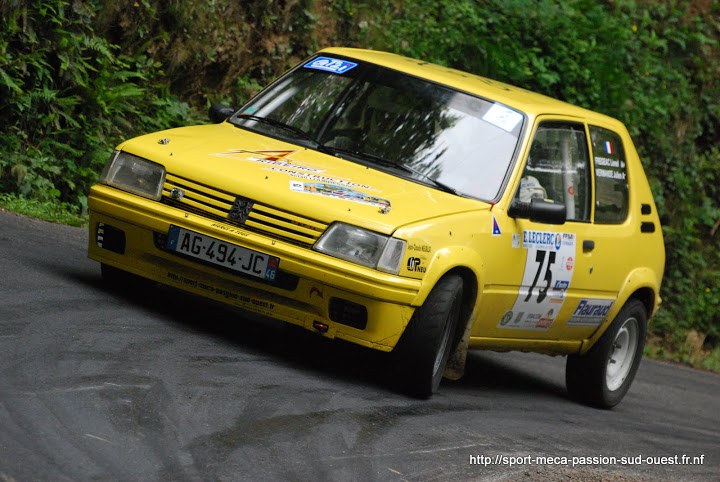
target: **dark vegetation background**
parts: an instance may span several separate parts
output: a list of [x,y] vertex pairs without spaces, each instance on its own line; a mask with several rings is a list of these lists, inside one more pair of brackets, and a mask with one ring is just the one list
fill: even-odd
[[133,0],[0,0],[0,199],[48,203],[82,214],[86,209],[86,196],[114,145],[124,139],[154,130],[206,121],[206,108],[220,101],[237,107],[286,69],[322,47],[336,45],[386,50],[454,67],[530,89],[619,118],[628,126],[643,160],[663,220],[667,254],[662,309],[651,326],[654,337],[650,352],[720,368],[720,0],[448,0],[352,1],[340,0]]

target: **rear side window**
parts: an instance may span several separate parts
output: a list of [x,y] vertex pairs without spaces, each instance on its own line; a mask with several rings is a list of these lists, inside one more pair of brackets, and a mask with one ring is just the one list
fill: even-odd
[[621,224],[627,219],[629,198],[625,152],[619,135],[612,131],[594,126],[589,126],[592,143],[594,160],[596,201],[594,221],[599,224]]

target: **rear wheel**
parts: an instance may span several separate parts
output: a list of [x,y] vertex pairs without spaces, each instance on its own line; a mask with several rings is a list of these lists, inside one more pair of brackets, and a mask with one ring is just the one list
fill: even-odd
[[585,403],[603,408],[610,408],[619,403],[627,392],[635,376],[642,357],[647,328],[647,315],[645,307],[640,301],[632,299],[625,304],[610,326],[594,346],[584,355],[571,355],[567,357],[566,376],[567,389],[572,397]]
[[417,309],[397,346],[397,350],[400,380],[410,394],[424,398],[430,397],[438,388],[449,356],[456,342],[456,332],[461,310],[463,283],[461,276],[449,275],[441,279],[433,289],[423,305]]

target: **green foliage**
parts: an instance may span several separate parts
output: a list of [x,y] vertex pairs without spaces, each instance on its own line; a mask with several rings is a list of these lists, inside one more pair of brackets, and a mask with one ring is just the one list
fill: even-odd
[[[99,32],[126,53],[134,55],[149,54],[165,68],[165,78],[172,91],[195,106],[207,107],[221,99],[234,105],[244,103],[270,80],[316,50],[313,31],[321,15],[313,10],[317,3],[310,0],[297,0],[290,2],[273,2],[265,0],[248,0],[241,2],[208,2],[197,0],[174,2],[152,0],[131,4],[96,1],[97,13],[94,24]],[[247,79],[243,84],[237,79]]]
[[16,8],[5,6],[0,23],[0,107],[3,117],[0,137],[0,189],[45,201],[58,200],[82,206],[90,185],[94,182],[113,145],[130,135],[186,123],[190,117],[189,108],[167,92],[167,88],[159,82],[162,72],[158,63],[144,55],[129,56],[117,53],[117,48],[93,33],[91,25],[94,15],[91,4],[79,2],[71,3],[58,0],[36,0],[18,3]]

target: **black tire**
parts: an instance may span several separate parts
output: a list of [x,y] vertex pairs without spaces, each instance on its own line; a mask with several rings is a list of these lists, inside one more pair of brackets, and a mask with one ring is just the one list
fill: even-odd
[[421,398],[428,398],[436,391],[442,378],[448,358],[456,342],[456,332],[461,310],[463,291],[463,282],[461,277],[456,275],[447,275],[437,283],[422,306],[416,310],[397,347],[399,379],[408,393]]
[[625,304],[604,334],[585,355],[568,355],[566,367],[566,384],[569,394],[578,401],[601,408],[610,408],[618,404],[624,397],[633,381],[642,357],[647,329],[647,314],[645,306],[639,300],[631,299]]

